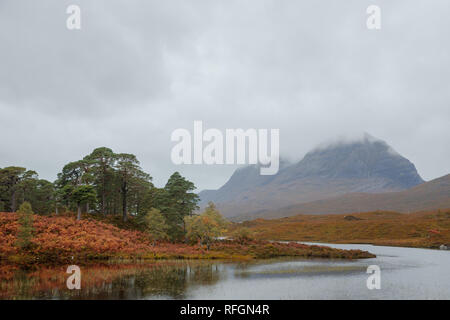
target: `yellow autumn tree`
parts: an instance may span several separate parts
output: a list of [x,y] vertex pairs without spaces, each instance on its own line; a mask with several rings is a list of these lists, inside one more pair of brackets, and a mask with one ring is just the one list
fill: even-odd
[[208,251],[212,242],[214,241],[224,233],[229,223],[220,213],[217,209],[214,203],[210,202],[204,212],[199,215],[185,217],[186,233],[187,238],[191,241],[200,241],[201,244],[207,246]]

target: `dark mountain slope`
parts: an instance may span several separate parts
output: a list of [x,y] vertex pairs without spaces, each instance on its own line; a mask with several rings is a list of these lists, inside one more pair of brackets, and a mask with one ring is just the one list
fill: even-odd
[[251,220],[258,218],[276,218],[292,216],[300,214],[334,214],[377,211],[393,211],[405,213],[420,211],[429,211],[439,209],[446,209],[450,208],[450,174],[445,176],[419,185],[404,191],[384,193],[352,193],[343,195],[338,197],[293,205],[278,209],[273,211],[267,210],[251,213],[232,218],[237,221]]
[[334,197],[348,193],[362,192],[367,193],[393,192],[406,189],[419,184],[423,182],[414,165],[408,160],[397,153],[384,142],[365,135],[363,139],[355,142],[339,143],[316,149],[310,152],[300,161],[294,165],[282,160],[279,172],[273,176],[260,176],[258,166],[250,166],[237,170],[223,187],[217,190],[208,190],[200,193],[203,205],[209,201],[214,201],[225,216],[233,216],[282,208],[291,205]]

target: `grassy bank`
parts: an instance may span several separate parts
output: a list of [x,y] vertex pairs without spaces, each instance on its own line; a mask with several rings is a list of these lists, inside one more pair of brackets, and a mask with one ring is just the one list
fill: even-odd
[[72,217],[46,216],[33,215],[33,235],[30,246],[24,249],[17,246],[17,236],[19,228],[18,216],[14,213],[0,213],[0,260],[18,265],[49,264],[86,263],[111,259],[241,259],[270,258],[284,256],[336,258],[351,259],[374,257],[370,253],[357,250],[340,250],[322,246],[312,246],[292,243],[288,244],[278,243],[272,243],[262,240],[249,241],[242,243],[235,241],[219,241],[212,244],[210,250],[200,244],[191,244],[165,242],[153,243],[146,233],[136,230],[125,230],[108,223],[92,219],[77,221]]
[[242,223],[252,231],[257,239],[288,240],[315,242],[342,243],[364,243],[380,245],[429,248],[437,248],[443,244],[450,244],[450,210],[439,210],[431,212],[422,212],[406,214],[391,212],[377,212],[331,215],[299,215],[282,219],[268,220],[259,219]]

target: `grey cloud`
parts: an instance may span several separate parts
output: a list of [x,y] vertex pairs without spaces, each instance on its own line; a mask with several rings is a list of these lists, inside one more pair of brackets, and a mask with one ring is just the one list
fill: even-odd
[[[53,179],[66,161],[79,158],[98,146],[107,145],[115,150],[136,153],[144,168],[154,176],[156,185],[162,185],[173,170],[179,170],[198,185],[200,189],[217,187],[224,183],[235,166],[173,166],[170,161],[170,132],[181,127],[192,130],[193,120],[203,120],[206,127],[224,128],[280,128],[282,154],[297,160],[321,142],[343,135],[352,136],[366,132],[389,143],[393,148],[416,164],[420,174],[427,180],[449,173],[450,141],[450,44],[448,38],[450,9],[446,0],[424,1],[376,1],[382,10],[382,30],[370,31],[365,28],[366,8],[374,1],[277,1],[273,0],[225,1],[127,1],[123,0],[69,1],[48,1],[3,0],[0,5],[0,113],[6,138],[0,140],[0,166],[22,164],[41,172],[43,177]],[[65,28],[66,6],[78,3],[82,10],[82,31],[69,31]]]

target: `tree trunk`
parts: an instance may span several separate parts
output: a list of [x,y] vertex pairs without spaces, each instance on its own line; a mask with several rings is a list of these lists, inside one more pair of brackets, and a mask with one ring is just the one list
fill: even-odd
[[101,210],[102,214],[106,215],[104,214],[106,214],[105,209],[105,204],[106,200],[105,191],[103,187],[102,197]]
[[139,196],[137,196],[136,207],[136,214],[139,214],[140,207],[140,203]]
[[89,203],[86,203],[86,213],[89,213]]
[[81,220],[81,204],[78,204],[77,211],[77,220]]
[[57,216],[59,214],[58,205],[55,205],[55,212]]
[[12,193],[11,202],[11,212],[16,212],[16,193],[15,189]]
[[123,221],[126,222],[127,220],[127,186],[126,182],[124,182],[122,188],[122,203],[123,217]]
[[186,223],[184,219],[183,220],[183,243],[187,243],[186,228]]
[[127,220],[127,200],[125,195],[123,198],[123,221],[126,222]]
[[101,213],[104,214],[105,214],[105,210],[106,192],[106,185],[105,187],[106,181],[106,169],[104,165],[103,164],[102,173],[102,194],[101,209]]

